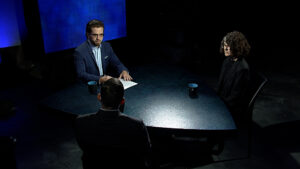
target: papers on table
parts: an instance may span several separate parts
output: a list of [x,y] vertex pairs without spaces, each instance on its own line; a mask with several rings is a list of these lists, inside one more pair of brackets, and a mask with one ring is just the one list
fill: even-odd
[[138,83],[131,81],[125,81],[124,79],[120,79],[120,81],[121,81],[123,85],[125,90],[128,88],[129,88],[138,84]]

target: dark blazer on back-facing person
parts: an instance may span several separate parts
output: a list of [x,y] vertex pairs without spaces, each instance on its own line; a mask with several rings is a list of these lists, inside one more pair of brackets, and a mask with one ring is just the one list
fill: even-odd
[[143,122],[120,113],[119,111],[105,111],[100,109],[96,114],[81,116],[76,119],[75,124],[75,131],[77,140],[83,152],[82,159],[84,169],[89,169],[98,166],[109,168],[127,167],[134,168],[143,168],[147,166],[147,162],[146,158],[150,151],[150,142],[147,130]]
[[[76,48],[74,54],[74,60],[76,71],[77,76],[79,80],[85,82],[93,80],[94,81],[98,81],[100,77],[100,73],[90,44],[87,39],[86,41]],[[103,73],[107,75],[109,66],[110,67],[119,74],[124,70],[128,71],[128,70],[120,61],[114,52],[111,46],[108,42],[102,42],[100,47],[101,49],[101,57]]]

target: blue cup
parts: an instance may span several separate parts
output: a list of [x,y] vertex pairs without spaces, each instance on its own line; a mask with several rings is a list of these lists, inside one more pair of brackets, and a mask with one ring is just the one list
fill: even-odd
[[197,83],[190,83],[188,84],[189,92],[189,96],[195,98],[193,97],[197,97],[197,93],[198,85]]
[[97,94],[98,86],[96,81],[90,81],[87,83],[88,87],[88,91],[92,94]]

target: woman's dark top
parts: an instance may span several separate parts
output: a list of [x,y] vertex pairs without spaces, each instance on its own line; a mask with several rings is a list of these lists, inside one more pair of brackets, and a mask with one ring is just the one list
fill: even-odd
[[249,68],[248,64],[244,58],[241,58],[236,61],[233,61],[231,57],[227,57],[224,61],[221,70],[217,91],[218,94],[225,103],[229,109],[231,113],[241,115],[242,112],[246,110],[247,104],[246,94],[250,79],[250,75]]

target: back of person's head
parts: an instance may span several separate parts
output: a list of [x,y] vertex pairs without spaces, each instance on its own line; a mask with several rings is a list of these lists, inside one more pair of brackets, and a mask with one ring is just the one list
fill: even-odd
[[109,108],[116,109],[118,108],[123,98],[124,94],[124,89],[123,85],[118,78],[112,78],[102,83],[101,88],[101,102],[104,106]]
[[86,26],[86,33],[91,33],[91,29],[94,27],[103,27],[104,29],[104,23],[101,21],[96,19],[92,19],[94,20],[89,21]]
[[227,43],[228,47],[229,46],[232,53],[233,57],[240,58],[248,56],[250,52],[251,47],[248,42],[248,41],[245,36],[241,32],[237,31],[233,31],[226,34],[223,38],[221,42],[220,51],[221,54],[224,54],[224,43]]

